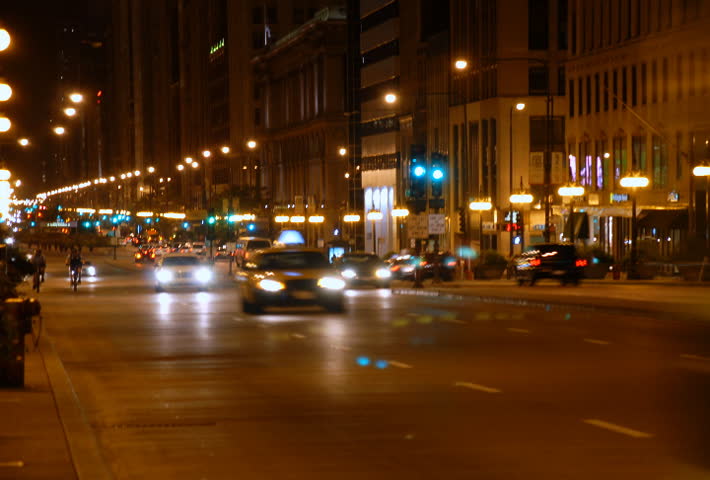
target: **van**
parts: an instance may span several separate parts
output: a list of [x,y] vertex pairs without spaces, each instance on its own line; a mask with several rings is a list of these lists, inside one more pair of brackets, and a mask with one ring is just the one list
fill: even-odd
[[234,254],[236,264],[241,267],[245,261],[249,258],[250,252],[264,249],[271,248],[272,244],[271,239],[260,237],[239,237],[236,243]]

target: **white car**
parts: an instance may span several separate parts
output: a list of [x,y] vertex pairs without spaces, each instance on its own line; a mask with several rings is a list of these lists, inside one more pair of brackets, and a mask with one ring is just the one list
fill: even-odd
[[214,272],[212,268],[204,262],[202,258],[197,255],[180,253],[181,254],[172,254],[163,256],[156,265],[155,274],[155,288],[157,292],[162,292],[167,288],[184,286],[193,287],[197,287],[202,290],[208,289],[214,283]]

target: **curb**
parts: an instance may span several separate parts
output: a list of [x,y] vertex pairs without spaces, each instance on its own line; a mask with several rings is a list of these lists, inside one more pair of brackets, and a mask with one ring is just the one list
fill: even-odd
[[614,313],[632,315],[648,315],[671,314],[676,317],[686,320],[706,320],[710,318],[701,314],[654,308],[660,305],[646,302],[642,305],[615,305],[599,304],[600,298],[589,298],[583,299],[577,298],[563,299],[559,298],[547,300],[505,296],[479,295],[474,293],[458,292],[450,292],[446,290],[430,290],[407,288],[392,288],[392,295],[410,295],[428,297],[433,297],[451,300],[471,300],[475,302],[519,306],[542,309],[548,311],[561,309],[594,312]]
[[81,406],[74,388],[61,360],[57,354],[49,334],[45,326],[39,349],[44,363],[60,421],[62,425],[72,462],[76,473],[79,480],[114,480],[114,476],[108,467],[99,447],[97,437],[87,421],[85,413]]

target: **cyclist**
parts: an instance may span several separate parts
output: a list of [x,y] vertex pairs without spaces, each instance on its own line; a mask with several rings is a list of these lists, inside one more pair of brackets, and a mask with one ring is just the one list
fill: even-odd
[[70,267],[70,284],[75,287],[74,283],[74,275],[76,275],[76,283],[79,284],[81,283],[81,273],[83,262],[81,255],[78,249],[75,247],[73,247],[65,263]]
[[32,259],[32,263],[35,270],[33,283],[33,287],[38,293],[39,291],[40,283],[44,282],[46,263],[45,257],[43,255],[41,250],[37,249]]

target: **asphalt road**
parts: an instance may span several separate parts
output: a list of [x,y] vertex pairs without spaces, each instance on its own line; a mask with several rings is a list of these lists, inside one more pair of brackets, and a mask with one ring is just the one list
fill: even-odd
[[348,292],[346,314],[331,314],[309,309],[276,310],[257,317],[242,314],[237,292],[230,283],[206,293],[183,291],[156,294],[150,285],[150,268],[96,262],[101,275],[71,293],[62,267],[50,264],[48,278],[40,297],[50,338],[71,382],[87,429],[67,432],[72,435],[90,435],[111,477],[118,479],[597,479],[710,479],[710,324],[672,318],[558,309],[549,310],[442,298],[394,295],[389,291],[364,289]]

